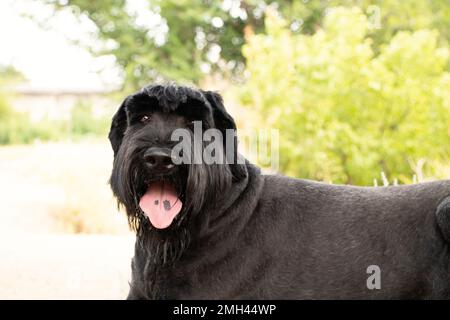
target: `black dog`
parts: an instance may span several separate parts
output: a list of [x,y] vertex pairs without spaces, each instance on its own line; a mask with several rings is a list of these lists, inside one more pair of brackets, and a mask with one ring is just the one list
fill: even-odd
[[[450,197],[450,180],[406,186],[374,187],[339,186],[272,175],[262,175],[257,167],[247,162],[241,163],[235,150],[227,164],[175,164],[171,151],[174,146],[171,136],[175,129],[182,128],[192,132],[192,121],[202,121],[203,129],[216,128],[225,135],[227,129],[236,130],[234,119],[226,112],[219,94],[173,85],[148,87],[126,98],[113,119],[109,136],[115,156],[111,180],[111,187],[120,204],[126,209],[130,225],[137,233],[129,299],[313,299],[450,298],[449,242],[450,238]],[[378,272],[378,286],[368,286],[373,266]],[[221,149],[229,160],[228,148]]]

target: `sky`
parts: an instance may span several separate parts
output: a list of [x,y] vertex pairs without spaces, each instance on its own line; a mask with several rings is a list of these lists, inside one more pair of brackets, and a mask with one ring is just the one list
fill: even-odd
[[[74,44],[70,39],[80,39],[85,42],[95,46],[95,39],[92,35],[96,28],[87,20],[81,22],[68,12],[64,12],[54,16],[51,10],[40,2],[31,0],[0,0],[0,64],[7,65],[12,65],[24,74],[28,81],[28,85],[34,88],[59,89],[82,89],[99,90],[113,87],[120,82],[120,71],[114,66],[114,57],[93,57],[88,50]],[[38,17],[39,21],[50,22],[50,28],[45,28],[37,22],[30,19],[26,14]]]

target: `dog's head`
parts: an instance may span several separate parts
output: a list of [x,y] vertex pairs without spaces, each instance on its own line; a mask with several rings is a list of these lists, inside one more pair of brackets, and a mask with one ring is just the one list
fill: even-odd
[[[232,117],[226,112],[220,95],[214,92],[198,90],[187,87],[171,85],[167,86],[156,85],[145,88],[126,98],[113,118],[109,137],[114,153],[114,164],[110,181],[113,192],[119,203],[125,207],[131,227],[137,232],[145,233],[153,232],[165,237],[169,234],[179,232],[179,228],[189,224],[204,225],[208,218],[200,215],[214,209],[234,181],[242,179],[246,175],[245,166],[239,163],[237,152],[236,126]],[[201,156],[199,160],[195,155],[203,155],[205,150],[217,137],[204,142],[203,135],[197,136],[196,130],[201,123],[201,133],[209,129],[217,129],[223,141],[215,144],[214,157],[224,160],[207,164]],[[235,136],[228,140],[231,131]]]

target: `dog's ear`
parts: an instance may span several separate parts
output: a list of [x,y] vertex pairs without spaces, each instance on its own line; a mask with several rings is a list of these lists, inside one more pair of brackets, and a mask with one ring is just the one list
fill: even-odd
[[108,137],[110,141],[112,148],[114,152],[114,156],[116,156],[122,142],[123,137],[127,126],[126,103],[128,99],[128,96],[122,103],[119,108],[115,115],[113,116],[110,131]]
[[221,131],[224,141],[224,147],[226,153],[226,133],[227,129],[233,130],[235,135],[233,141],[233,156],[227,155],[227,159],[233,159],[233,161],[230,165],[230,168],[233,175],[234,180],[241,180],[247,176],[247,170],[245,164],[238,162],[239,157],[237,148],[238,148],[237,130],[235,122],[233,118],[226,110],[224,106],[222,97],[218,93],[211,91],[202,91],[202,92],[210,104],[212,108],[214,122],[217,129]]

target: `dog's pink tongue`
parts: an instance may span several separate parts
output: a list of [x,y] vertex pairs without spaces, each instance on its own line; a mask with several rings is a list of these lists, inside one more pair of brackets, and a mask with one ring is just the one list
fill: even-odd
[[139,206],[149,218],[151,223],[156,228],[161,229],[168,228],[177,214],[181,211],[182,205],[181,201],[178,196],[173,185],[167,182],[158,182],[150,184],[150,185],[145,193],[140,200]]

